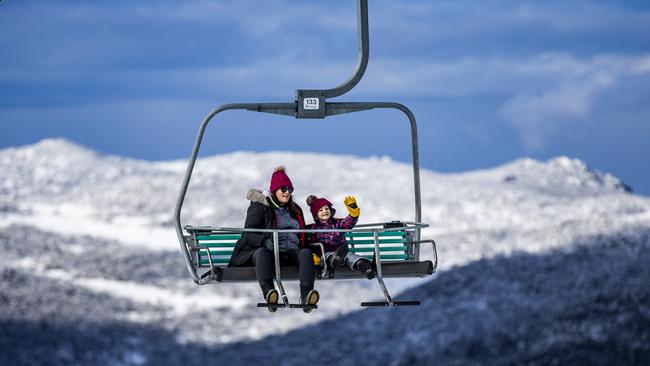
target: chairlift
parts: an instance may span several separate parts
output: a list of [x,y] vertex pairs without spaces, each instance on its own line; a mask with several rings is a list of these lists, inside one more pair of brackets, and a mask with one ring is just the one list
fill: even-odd
[[[175,228],[185,262],[193,281],[199,285],[227,282],[256,282],[255,267],[228,267],[229,259],[236,242],[244,232],[264,232],[273,234],[275,277],[282,300],[276,307],[301,307],[290,303],[281,281],[298,279],[298,268],[294,266],[280,266],[278,234],[283,232],[304,233],[329,232],[344,232],[351,252],[358,254],[371,260],[376,271],[376,278],[382,290],[385,301],[362,302],[360,306],[387,306],[420,305],[420,300],[398,301],[393,300],[384,282],[384,278],[403,277],[426,277],[436,272],[438,264],[435,240],[421,238],[421,230],[429,226],[421,221],[421,201],[417,128],[414,115],[405,105],[392,102],[328,102],[329,98],[339,97],[352,89],[361,79],[366,69],[369,57],[368,24],[368,11],[367,0],[357,0],[358,40],[358,60],[354,74],[340,86],[330,89],[297,89],[293,103],[243,103],[225,104],[211,111],[201,123],[184,177],[174,213]],[[233,228],[229,227],[182,225],[180,217],[183,204],[206,127],[217,114],[230,110],[244,110],[289,116],[299,119],[322,119],[334,115],[364,111],[374,109],[395,109],[404,113],[410,122],[414,189],[415,221],[395,221],[355,225],[354,229],[323,230],[305,229],[301,230]],[[344,268],[333,271],[328,268],[325,260],[321,260],[323,267],[319,269],[318,280],[367,279],[360,273]],[[422,244],[432,244],[432,259],[420,260],[420,248]],[[266,303],[259,303],[258,307],[268,307]]]

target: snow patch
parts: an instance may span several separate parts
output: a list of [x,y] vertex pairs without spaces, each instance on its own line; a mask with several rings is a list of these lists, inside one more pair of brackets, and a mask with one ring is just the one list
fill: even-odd
[[[5,264],[6,268],[13,266],[20,268],[30,270],[31,273],[47,278],[64,282],[98,293],[104,293],[114,297],[127,299],[137,303],[168,308],[173,311],[175,316],[181,317],[195,311],[205,311],[230,308],[240,310],[250,305],[252,300],[245,298],[233,298],[221,296],[209,292],[189,293],[180,290],[168,289],[157,286],[125,281],[121,281],[97,278],[80,277],[62,269],[49,269],[28,257],[13,264]],[[145,324],[150,319],[141,319]]]
[[1,217],[0,228],[6,228],[14,224],[30,225],[45,231],[49,231],[65,235],[85,235],[105,238],[111,240],[116,240],[122,243],[157,251],[168,250],[176,250],[178,244],[174,228],[163,228],[151,223],[151,218],[140,216],[115,216],[108,222],[100,218],[97,208],[90,205],[68,203],[56,204],[40,202],[26,204],[32,213],[28,215],[10,213]]

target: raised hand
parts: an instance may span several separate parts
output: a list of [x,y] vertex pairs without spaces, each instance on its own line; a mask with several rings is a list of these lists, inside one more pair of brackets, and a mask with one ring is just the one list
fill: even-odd
[[360,209],[357,204],[356,200],[354,196],[346,196],[344,200],[344,203],[351,217],[359,217],[360,213]]

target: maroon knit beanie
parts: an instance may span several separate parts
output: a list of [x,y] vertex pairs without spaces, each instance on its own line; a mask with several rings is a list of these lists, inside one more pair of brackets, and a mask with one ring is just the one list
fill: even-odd
[[319,198],[314,195],[310,195],[306,201],[309,207],[310,207],[310,211],[315,221],[317,220],[317,216],[319,209],[326,205],[330,207],[331,213],[332,218],[335,212],[332,206],[331,202],[324,198]]
[[291,181],[285,172],[285,168],[282,166],[278,166],[274,171],[271,178],[270,189],[268,190],[272,193],[284,186],[291,188],[294,188]]

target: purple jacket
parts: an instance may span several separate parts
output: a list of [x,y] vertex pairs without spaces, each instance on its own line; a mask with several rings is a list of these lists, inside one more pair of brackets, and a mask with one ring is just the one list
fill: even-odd
[[[345,233],[341,232],[332,232],[330,233],[325,232],[321,233],[310,233],[309,235],[308,242],[313,243],[319,242],[323,244],[326,252],[334,251],[340,246],[346,242],[345,237]],[[339,218],[331,218],[325,223],[318,222],[313,224],[307,225],[307,229],[352,229],[356,224],[359,219],[349,215],[343,219]]]

